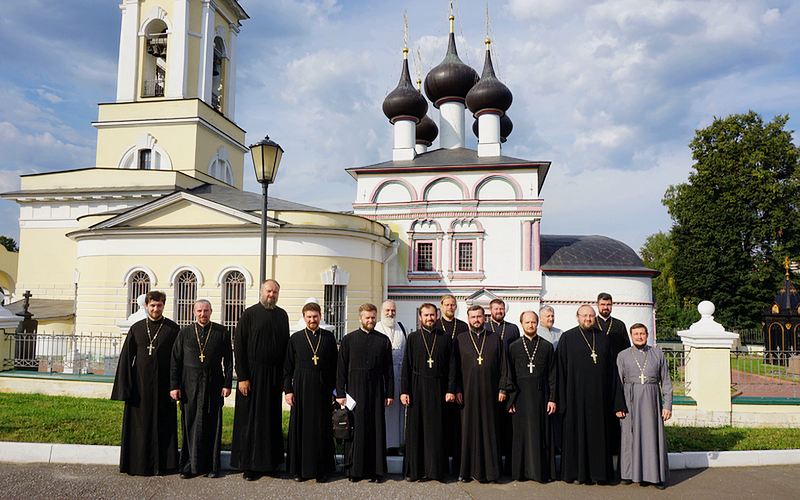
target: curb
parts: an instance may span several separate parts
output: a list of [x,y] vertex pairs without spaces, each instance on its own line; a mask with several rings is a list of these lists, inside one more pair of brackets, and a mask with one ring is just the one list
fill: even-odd
[[[0,462],[31,463],[113,465],[119,465],[120,446],[112,446],[35,443],[0,442]],[[669,453],[669,462],[670,470],[696,469],[727,467],[780,465],[791,465],[800,464],[800,449],[779,450],[728,451],[716,452],[691,452]],[[388,472],[392,474],[400,474],[402,470],[403,457],[387,457]],[[230,451],[223,451],[221,455],[221,465],[225,470],[230,467]],[[341,461],[341,455],[336,457]]]

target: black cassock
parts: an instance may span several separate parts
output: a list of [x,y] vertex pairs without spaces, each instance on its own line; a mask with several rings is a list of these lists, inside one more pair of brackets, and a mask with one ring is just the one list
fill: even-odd
[[[616,359],[619,353],[632,346],[625,323],[611,315],[608,320],[604,320],[603,317],[598,315],[596,319],[599,329],[609,339],[614,356],[614,365],[616,368]],[[618,455],[619,453],[621,438],[621,423],[615,418],[609,421],[609,438],[611,442],[612,455]]]
[[[224,399],[221,392],[224,387],[231,387],[233,366],[232,361],[231,336],[227,328],[215,323],[210,323],[204,327],[194,323],[180,330],[172,350],[171,377],[171,389],[180,389],[181,393],[180,403],[181,411],[182,442],[179,467],[180,472],[192,474],[203,474],[220,471],[220,461],[222,426],[222,409],[224,405]],[[204,360],[200,359],[200,343],[204,346],[202,353]]]
[[[498,335],[486,330],[478,336],[470,331],[458,335],[455,340],[453,349],[458,367],[458,373],[455,386],[463,392],[461,459],[459,476],[463,478],[471,478],[481,481],[496,481],[500,475],[500,461],[497,431],[500,409],[498,405],[498,394],[501,387],[501,380],[505,380],[507,363],[504,343]],[[478,362],[479,349],[481,362]]]
[[[556,402],[556,388],[557,372],[555,354],[551,343],[537,336],[530,340],[524,337],[512,343],[509,349],[509,366],[507,389],[510,392],[508,406],[515,405],[516,411],[512,416],[514,438],[511,453],[511,478],[517,480],[530,479],[541,482],[546,482],[555,478],[556,474],[551,425],[546,410],[547,402]],[[532,363],[529,356],[533,357]]]
[[[563,414],[563,426],[561,468],[562,480],[569,482],[577,480],[583,482],[612,481],[614,477],[612,457],[614,447],[611,425],[616,423],[615,411],[625,408],[610,340],[595,327],[582,332],[578,326],[562,334],[557,352],[558,378],[558,411]],[[593,337],[597,363],[591,358]]]
[[333,392],[336,384],[336,370],[338,354],[335,337],[332,332],[322,329],[312,332],[304,329],[293,334],[289,341],[284,371],[284,389],[287,394],[294,394],[294,404],[291,409],[288,433],[287,470],[292,476],[298,476],[306,479],[322,476],[335,470],[332,419]]
[[352,440],[345,443],[345,469],[347,477],[358,478],[383,476],[387,473],[384,408],[385,399],[394,397],[394,380],[391,342],[387,336],[374,330],[368,333],[361,329],[346,334],[341,342],[337,370],[337,397],[344,398],[348,394],[355,400],[356,404],[353,410],[354,424],[354,435]]
[[[445,409],[444,409],[446,425],[444,429],[445,447],[445,451],[448,456],[452,458],[451,470],[454,475],[459,473],[460,467],[461,445],[461,412],[464,406],[454,403],[445,403]],[[434,329],[441,332],[449,337],[453,341],[460,334],[469,330],[467,323],[456,318],[452,321],[445,320],[444,317],[440,317],[434,324]]]
[[[498,412],[499,416],[498,425],[498,442],[501,456],[505,457],[504,465],[505,471],[510,471],[512,443],[513,427],[511,416],[506,410],[507,406],[506,403],[498,403],[499,408]],[[520,337],[519,328],[515,325],[504,320],[499,324],[490,319],[486,327],[494,333],[498,334],[503,341],[506,353],[508,353],[510,345]]]
[[[178,324],[164,317],[158,321],[142,320],[132,325],[122,347],[112,392],[111,399],[125,401],[123,417],[120,462],[120,471],[133,475],[161,475],[174,472],[178,465],[177,430],[177,406],[170,396],[170,363],[172,347],[179,329]],[[148,325],[150,330],[150,337],[155,338],[151,355],[149,351]]]
[[268,309],[258,302],[244,311],[236,327],[234,343],[235,367],[238,381],[250,381],[250,393],[245,397],[237,388],[235,407],[231,455],[231,466],[236,469],[247,471],[266,472],[273,471],[284,462],[284,446],[282,428],[282,409],[283,371],[289,335],[289,325],[287,313],[280,306]]
[[440,330],[427,331],[422,329],[408,334],[401,372],[401,384],[400,393],[409,395],[410,401],[406,411],[406,436],[404,462],[404,476],[414,480],[423,478],[443,480],[448,470],[448,457],[445,447],[445,429],[448,424],[445,418],[445,395],[449,392],[455,393],[455,360],[451,357],[452,339]]

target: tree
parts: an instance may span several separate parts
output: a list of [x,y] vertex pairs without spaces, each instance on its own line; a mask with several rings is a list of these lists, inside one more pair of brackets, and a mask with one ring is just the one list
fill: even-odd
[[789,116],[778,116],[767,124],[756,112],[715,119],[709,127],[697,131],[690,145],[695,163],[687,183],[669,187],[663,200],[673,220],[672,239],[675,249],[673,267],[677,294],[693,303],[708,299],[716,304],[718,319],[725,325],[755,326],[780,285],[782,270],[781,262],[785,255],[795,259],[800,253],[800,181],[798,175],[799,149],[793,144],[791,132],[784,129]]
[[671,233],[658,232],[648,237],[640,250],[640,254],[646,266],[660,271],[660,275],[652,280],[654,298],[656,309],[656,323],[659,333],[665,330],[668,332],[686,328],[700,318],[696,310],[696,304],[693,304],[679,295],[677,288],[674,271],[674,265],[676,258],[676,252]]
[[13,252],[18,252],[18,247],[17,242],[12,238],[0,234],[0,246],[5,247],[8,251]]

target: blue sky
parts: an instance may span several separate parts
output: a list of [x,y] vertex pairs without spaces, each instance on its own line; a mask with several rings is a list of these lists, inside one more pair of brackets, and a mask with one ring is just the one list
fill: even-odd
[[[685,181],[692,163],[687,145],[697,128],[707,126],[714,117],[755,110],[768,120],[777,114],[790,114],[789,129],[797,128],[800,104],[800,2],[756,0],[661,1],[643,0],[492,0],[489,5],[496,71],[515,95],[509,114],[515,127],[503,151],[506,155],[553,162],[541,196],[545,199],[542,232],[550,234],[602,234],[617,238],[638,249],[649,234],[669,228],[670,220],[660,201],[668,185]],[[381,111],[382,98],[396,85],[401,61],[403,10],[408,14],[412,52],[421,52],[423,74],[443,58],[448,27],[448,1],[241,0],[252,19],[245,22],[238,43],[237,123],[248,131],[248,144],[268,134],[287,151],[271,195],[337,210],[348,210],[355,195],[355,183],[343,169],[386,160],[391,156],[391,128]],[[114,99],[120,14],[116,0],[72,0],[68,2],[30,1],[5,2],[0,17],[0,42],[4,48],[4,70],[0,76],[0,192],[17,189],[19,174],[93,166],[96,133],[89,123],[97,117],[96,104]],[[456,2],[456,31],[461,57],[479,72],[482,68],[486,1]],[[16,203],[0,200],[0,234],[18,235]],[[249,164],[245,166],[246,189],[258,190]]]

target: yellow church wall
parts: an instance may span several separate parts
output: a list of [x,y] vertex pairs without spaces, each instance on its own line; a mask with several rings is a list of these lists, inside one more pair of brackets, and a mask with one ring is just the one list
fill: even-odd
[[20,234],[20,249],[17,290],[30,290],[34,296],[43,298],[60,299],[74,299],[74,275],[76,246],[75,242],[65,237],[65,229],[36,229],[24,228]]
[[131,224],[137,227],[190,227],[223,225],[227,226],[234,225],[246,225],[246,222],[238,220],[231,216],[187,201],[180,201],[165,208],[135,219]]
[[291,224],[297,226],[318,226],[328,228],[337,228],[350,229],[375,235],[375,236],[384,236],[384,225],[365,218],[348,214],[342,214],[330,212],[292,211],[277,211],[274,216]]
[[173,186],[191,188],[198,186],[202,183],[189,176],[172,171],[149,170],[145,172],[132,169],[125,169],[101,170],[88,168],[82,170],[48,173],[48,174],[20,176],[21,190],[42,191],[66,189],[73,190],[85,190],[115,188],[125,189],[136,188],[162,188],[166,186]]
[[59,334],[68,333],[72,333],[74,328],[74,322],[72,318],[56,318],[54,319],[38,320],[38,325],[37,332],[42,333],[54,333]]
[[[215,282],[222,269],[235,265],[247,269],[254,281],[246,290],[246,302],[248,306],[258,302],[258,258],[254,256],[232,258],[225,256],[93,256],[79,258],[77,265],[81,277],[78,294],[76,331],[88,333],[119,333],[117,322],[127,317],[127,284],[122,281],[131,268],[146,266],[155,274],[158,281],[153,288],[164,291],[167,295],[165,314],[169,317],[174,316],[174,291],[169,282],[170,277],[180,266],[192,266],[202,274],[203,283],[198,286],[197,298],[208,298],[212,303],[212,321],[221,322],[222,287]],[[300,311],[307,297],[315,297],[322,302],[324,295],[323,273],[335,265],[347,271],[350,277],[347,287],[347,326],[349,331],[358,327],[357,310],[359,305],[365,302],[379,303],[382,299],[382,264],[371,260],[340,257],[294,256],[278,256],[270,260],[267,274],[280,282],[282,286],[279,305],[287,310],[292,323],[300,317]]]
[[221,141],[219,135],[204,127],[197,130],[196,141],[194,146],[198,167],[198,171],[208,174],[209,170],[209,165],[212,159],[217,157],[217,152],[221,145],[225,145],[227,152],[227,159],[230,164],[233,175],[233,181],[232,185],[240,189],[243,187],[243,175],[244,153],[241,149],[235,147],[227,141]]
[[169,156],[172,166],[172,170],[190,172],[195,169],[195,152],[193,148],[180,146],[187,144],[193,144],[195,140],[196,128],[193,124],[183,123],[164,125],[143,124],[136,126],[127,126],[123,128],[115,128],[101,129],[98,133],[97,166],[108,167],[118,167],[124,155],[129,149],[137,144],[142,134],[151,134],[156,140],[158,146],[164,149]]
[[4,247],[0,245],[0,288],[10,293],[15,291],[15,287],[17,279],[19,257],[19,253],[9,251]]

